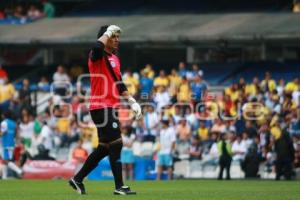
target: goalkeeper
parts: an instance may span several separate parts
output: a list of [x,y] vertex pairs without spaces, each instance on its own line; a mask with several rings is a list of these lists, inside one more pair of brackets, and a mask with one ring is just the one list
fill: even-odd
[[122,81],[120,70],[120,60],[115,54],[117,49],[118,49],[121,30],[118,26],[111,25],[109,26],[102,26],[99,31],[97,37],[98,39],[95,45],[91,50],[89,54],[88,67],[89,67],[91,91],[90,98],[90,114],[94,123],[97,127],[99,142],[98,146],[89,156],[83,166],[75,176],[69,180],[69,184],[80,194],[86,194],[83,180],[98,164],[104,157],[109,156],[109,160],[114,178],[115,186],[114,194],[117,195],[137,194],[135,192],[131,191],[129,187],[124,185],[122,177],[122,165],[120,161],[120,155],[122,147],[122,141],[117,109],[120,104],[120,98],[124,98],[127,100],[135,114],[136,119],[139,119],[142,115],[140,106],[133,97],[130,96],[125,85]]

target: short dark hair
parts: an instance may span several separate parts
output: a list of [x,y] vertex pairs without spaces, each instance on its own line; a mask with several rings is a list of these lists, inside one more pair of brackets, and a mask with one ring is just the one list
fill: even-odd
[[106,31],[109,25],[105,25],[101,26],[99,30],[97,35],[97,39],[101,37]]

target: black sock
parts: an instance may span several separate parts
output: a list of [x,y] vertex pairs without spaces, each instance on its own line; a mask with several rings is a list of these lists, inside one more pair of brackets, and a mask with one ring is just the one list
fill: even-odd
[[85,177],[95,168],[96,168],[98,164],[104,157],[108,155],[108,148],[102,145],[99,145],[89,156],[80,170],[74,177],[74,180],[77,182],[82,182]]
[[121,188],[124,184],[123,185],[122,169],[122,165],[120,160],[120,156],[122,148],[122,143],[118,143],[111,145],[109,149],[109,159],[112,171],[114,178],[115,184],[115,188],[117,189]]

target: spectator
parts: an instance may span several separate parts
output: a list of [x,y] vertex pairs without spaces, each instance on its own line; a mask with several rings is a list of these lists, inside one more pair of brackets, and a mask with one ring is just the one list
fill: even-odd
[[289,133],[293,136],[300,136],[300,113],[298,114],[294,114],[292,117],[289,129]]
[[230,169],[232,157],[232,148],[230,143],[228,140],[228,135],[222,134],[221,135],[221,140],[220,140],[217,145],[218,147],[219,156],[220,154],[219,161],[220,169],[218,179],[221,180],[223,179],[223,172],[225,168],[226,170],[226,179],[229,180],[231,179],[230,174]]
[[8,78],[8,73],[7,75],[6,69],[5,71],[3,67],[0,63],[0,85],[3,85],[4,84],[6,79]]
[[274,79],[272,79],[271,74],[270,72],[266,72],[265,75],[265,79],[263,80],[262,81],[260,85],[262,89],[262,91],[267,92],[273,92],[276,88],[276,83]]
[[50,126],[48,125],[46,121],[44,121],[41,131],[41,133],[39,135],[39,143],[44,145],[45,149],[49,150],[49,151],[53,149],[54,145],[53,146],[54,140],[54,133]]
[[139,82],[140,82],[140,96],[142,100],[148,100],[150,99],[153,86],[153,79],[149,78],[147,73],[145,71],[141,71],[141,78]]
[[72,82],[76,82],[80,75],[82,75],[84,72],[83,67],[79,65],[74,65],[76,66],[72,66],[70,70],[70,75]]
[[252,83],[250,84],[246,84],[245,89],[244,91],[246,95],[250,96],[249,100],[257,95],[259,91],[259,79],[256,77],[254,77]]
[[76,147],[73,150],[72,155],[72,159],[74,162],[75,160],[77,164],[76,168],[76,172],[77,171],[80,169],[87,158],[88,156],[88,151],[85,149],[84,149],[82,145],[83,145],[83,141],[81,140],[79,140]]
[[300,82],[299,82],[297,90],[294,90],[292,94],[292,100],[299,108],[300,104]]
[[182,160],[183,159],[187,159],[189,158],[189,154],[190,140],[192,135],[191,133],[191,129],[187,122],[185,118],[181,118],[176,128],[176,134],[178,138],[176,148],[176,154],[177,152],[178,159]]
[[281,78],[279,81],[278,86],[277,84],[276,90],[279,96],[282,96],[284,92],[285,84],[285,80]]
[[205,126],[205,122],[203,121],[201,121],[200,124],[200,126],[197,132],[198,133],[198,137],[203,141],[204,141],[208,140],[209,136],[209,129]]
[[250,121],[246,121],[245,126],[245,132],[248,136],[249,138],[253,138],[257,136],[257,131],[252,122]]
[[27,17],[31,20],[36,20],[42,17],[42,14],[40,10],[34,5],[30,5],[30,6],[27,12]]
[[166,75],[164,70],[160,70],[159,77],[156,77],[154,80],[154,85],[158,90],[159,91],[162,89],[160,88],[165,88],[169,86],[169,81],[167,76]]
[[61,141],[61,147],[69,147],[70,142],[69,142],[71,131],[71,123],[70,114],[67,108],[64,106],[61,111],[62,111],[62,117],[58,119],[57,124],[57,132],[59,137]]
[[42,76],[38,84],[38,88],[40,91],[49,92],[50,90],[50,85],[48,79],[44,76]]
[[299,79],[300,78],[296,77],[293,79],[293,81],[287,83],[285,87],[285,92],[287,93],[291,93],[298,90],[299,88],[299,82],[300,84]]
[[5,8],[4,11],[6,18],[14,18],[14,10],[13,6],[9,6]]
[[154,112],[154,107],[150,105],[146,106],[146,113],[145,111],[143,118],[144,116],[144,123],[145,129],[143,139],[143,141],[149,141],[154,142],[157,135],[157,131],[159,124],[159,117],[155,111]]
[[257,152],[257,148],[254,146],[252,146],[247,153],[243,162],[242,163],[242,168],[245,173],[245,178],[257,178],[259,177],[258,172],[259,170],[259,166],[261,159]]
[[121,154],[121,161],[122,163],[124,180],[130,179],[128,180],[133,180],[133,172],[134,156],[132,147],[135,140],[135,135],[131,133],[130,127],[125,127],[123,128],[122,129],[122,134],[123,146]]
[[192,112],[192,110],[190,106],[189,105],[186,109],[185,118],[186,116],[187,121],[190,126],[192,130],[192,131],[196,131],[198,129],[199,125],[199,123],[194,112]]
[[202,80],[202,76],[196,75],[195,75],[194,79],[195,81],[191,83],[191,89],[193,96],[193,100],[194,100],[196,104],[201,102],[205,96],[207,92],[207,90],[208,88],[206,83]]
[[131,71],[128,71],[126,76],[123,81],[127,88],[130,95],[135,96],[137,93],[138,92],[139,80],[134,77]]
[[72,110],[73,114],[77,114],[78,110],[79,112],[80,103],[81,105],[81,100],[79,96],[73,96],[72,98],[71,107],[72,105]]
[[196,77],[199,76],[202,78],[203,76],[203,71],[199,69],[199,68],[198,64],[193,64],[192,67],[192,71],[188,72],[186,75],[187,79],[190,81],[195,81]]
[[70,82],[70,78],[66,72],[64,67],[61,65],[60,64],[57,68],[57,70],[53,75],[53,81],[56,82]]
[[162,126],[162,127],[159,134],[159,141],[160,147],[158,152],[157,169],[157,180],[160,180],[163,169],[163,167],[167,167],[168,173],[168,180],[172,179],[173,172],[172,168],[173,164],[172,152],[173,153],[175,149],[176,136],[174,128],[169,126],[169,120],[165,118],[163,118],[161,122]]
[[237,101],[240,95],[240,93],[238,89],[238,84],[232,84],[232,86],[226,89],[225,90],[225,95],[228,95],[233,102]]
[[169,94],[164,86],[161,86],[161,90],[154,95],[154,100],[153,98],[154,102],[157,104],[157,110],[160,112],[165,106],[169,105],[170,102],[170,98]]
[[34,132],[34,122],[31,121],[29,115],[27,114],[23,115],[22,114],[22,119],[20,124],[19,125],[19,134],[21,138],[22,143],[27,151],[31,152],[31,149],[30,151],[33,136]]
[[188,70],[187,72],[186,68],[186,64],[184,62],[180,62],[178,65],[178,72],[179,76],[183,78],[183,77],[187,77]]
[[14,97],[16,93],[15,89],[13,85],[9,80],[10,79],[6,78],[3,85],[0,85],[0,110],[4,111],[8,110]]
[[55,15],[56,10],[53,4],[47,0],[42,0],[43,8],[44,6],[43,11],[43,16],[44,16],[48,18],[53,18]]
[[143,70],[143,71],[148,78],[153,80],[154,76],[155,76],[155,72],[153,71],[152,66],[151,64],[147,64]]
[[200,160],[201,158],[201,151],[199,143],[199,141],[198,137],[193,137],[192,140],[191,144],[189,148],[189,152],[190,158],[188,159],[193,160]]
[[22,108],[25,108],[31,110],[31,96],[30,83],[28,79],[24,79],[22,83],[23,83],[22,86],[21,90],[19,92],[19,96],[20,100],[22,103]]
[[244,142],[242,142],[242,140],[241,136],[237,136],[235,141],[233,142],[232,147],[232,160],[234,161],[238,161],[240,163],[244,160],[247,150],[246,143]]
[[45,148],[43,144],[39,144],[41,145],[38,145],[38,154],[33,157],[32,160],[55,160],[55,158],[51,157],[49,154],[49,150]]
[[191,128],[188,124],[185,118],[181,118],[178,125],[177,125],[176,129],[176,133],[180,142],[188,142],[190,140],[191,136]]
[[[0,20],[3,20],[5,17],[5,12],[2,10],[0,10]],[[0,66],[1,66],[1,65],[0,64]]]
[[239,79],[238,88],[240,92],[244,92],[246,87],[246,82],[244,78],[245,77],[242,77]]
[[278,139],[275,140],[275,151],[277,156],[276,163],[276,180],[280,180],[281,176],[284,175],[284,177],[288,180],[290,180],[292,177],[292,173],[293,167],[292,165],[294,161],[295,151],[293,146],[292,141],[286,132],[283,132]]
[[300,166],[300,142],[298,138],[297,143],[295,143],[295,161],[294,162],[295,168],[299,168]]
[[214,132],[219,134],[227,132],[226,131],[226,126],[222,121],[220,118],[216,118],[218,119],[215,119],[215,122],[211,129],[211,132]]
[[19,5],[15,8],[14,13],[14,17],[19,20],[20,20],[20,23],[26,23],[27,19],[24,9],[21,5]]
[[293,12],[295,13],[299,13],[300,11],[300,1],[296,0],[294,0],[293,5]]
[[70,78],[66,72],[65,73],[65,68],[61,65],[60,64],[57,68],[57,71],[54,73],[53,78],[53,83],[55,86],[55,93],[56,93],[61,96],[65,96],[67,91],[66,92],[66,87],[68,87],[70,83]]
[[19,175],[17,176],[22,176],[23,171],[14,163],[13,154],[13,153],[15,149],[16,127],[16,123],[13,119],[11,115],[11,112],[7,110],[4,114],[3,112],[1,117],[2,119],[0,127],[1,131],[0,130],[0,135],[2,138],[2,144],[3,160],[2,175],[2,179],[7,179],[7,172],[8,168],[12,169],[14,171]]
[[132,124],[132,115],[131,110],[130,110],[128,105],[120,105],[119,109],[118,110],[118,116],[121,127],[130,126],[128,125]]
[[177,95],[177,101],[180,103],[189,103],[191,99],[191,92],[189,83],[187,79],[185,78],[187,77],[183,77],[182,80],[182,82],[180,86],[179,85],[179,89]]
[[172,69],[171,73],[168,77],[170,82],[169,92],[171,97],[172,97],[172,102],[176,102],[176,95],[179,87],[181,83],[181,77],[178,75],[176,70],[174,69]]

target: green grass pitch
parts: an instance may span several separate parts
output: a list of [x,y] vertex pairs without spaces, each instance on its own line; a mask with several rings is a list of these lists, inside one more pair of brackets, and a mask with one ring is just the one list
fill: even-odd
[[124,199],[155,200],[153,199],[166,200],[296,200],[300,199],[300,182],[296,181],[289,182],[285,181],[276,182],[274,181],[254,181],[237,180],[227,181],[205,180],[187,180],[165,181],[160,182],[152,181],[142,181],[128,182],[132,189],[137,191],[138,195],[134,196],[113,196],[112,193],[113,181],[85,181],[88,195],[84,196],[80,196],[68,186],[66,181],[37,181],[15,180],[9,180],[7,181],[0,181],[0,199],[3,200],[99,200]]

